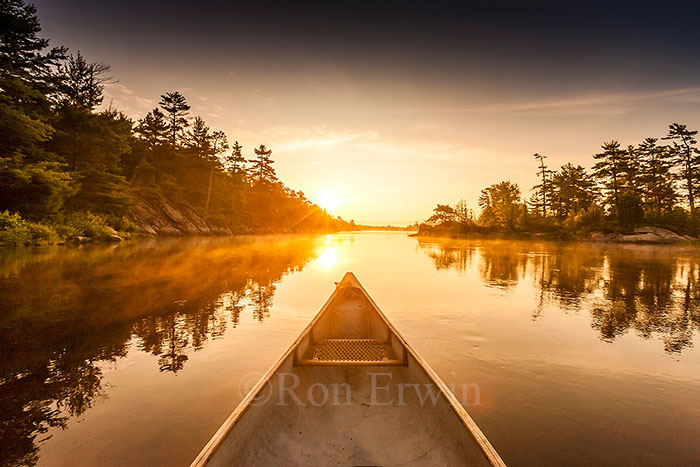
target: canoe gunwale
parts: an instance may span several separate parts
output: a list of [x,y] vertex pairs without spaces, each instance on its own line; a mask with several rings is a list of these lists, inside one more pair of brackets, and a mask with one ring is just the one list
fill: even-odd
[[[205,446],[192,463],[190,467],[202,467],[206,465],[249,407],[251,402],[268,383],[288,358],[292,357],[294,365],[310,365],[317,366],[340,365],[345,366],[360,365],[398,365],[407,366],[409,354],[426,373],[428,377],[438,388],[462,423],[464,427],[474,439],[484,455],[493,466],[502,467],[507,466],[497,452],[463,406],[428,363],[416,353],[400,333],[388,319],[357,279],[352,272],[347,272],[341,281],[336,284],[336,288],[320,310],[301,332],[292,344],[258,381],[228,417]],[[403,347],[403,360],[391,360],[364,362],[360,361],[341,361],[333,362],[297,359],[297,349],[300,343],[309,336],[313,337],[312,329],[330,306],[340,286],[344,283],[349,276],[354,287],[359,288],[370,303],[377,314]]]
[[335,290],[324,304],[321,309],[302,331],[292,344],[258,381],[229,416],[192,463],[190,467],[201,467],[205,466],[221,444],[234,427],[238,420],[250,406],[250,402],[254,400],[258,393],[266,386],[273,376],[290,356],[296,359],[296,350],[298,346],[310,333],[312,328],[331,304],[335,296]]

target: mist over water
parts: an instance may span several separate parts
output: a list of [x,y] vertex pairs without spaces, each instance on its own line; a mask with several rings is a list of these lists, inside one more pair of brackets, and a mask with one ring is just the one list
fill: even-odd
[[449,385],[479,384],[481,403],[467,408],[508,465],[575,464],[617,465],[692,464],[700,463],[700,406],[697,395],[700,388],[700,256],[697,249],[666,247],[607,247],[516,241],[418,240],[399,232],[326,235],[182,239],[130,242],[117,246],[51,247],[0,252],[0,430],[0,455],[6,464],[93,465],[108,459],[129,465],[188,464],[241,399],[239,387],[244,375],[267,370],[325,302],[344,272],[352,270],[397,328]]

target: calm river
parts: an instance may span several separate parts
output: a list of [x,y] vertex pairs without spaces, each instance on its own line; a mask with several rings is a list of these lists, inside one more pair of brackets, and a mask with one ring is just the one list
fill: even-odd
[[418,240],[398,231],[309,237],[281,236],[133,241],[118,246],[54,247],[0,251],[0,464],[52,466],[99,465],[188,465],[242,398],[241,388],[272,365],[327,299],[344,272],[352,270],[397,328],[448,384],[478,384],[480,402],[466,407],[508,465],[700,465],[700,255],[698,249],[666,247],[605,247],[538,242]]

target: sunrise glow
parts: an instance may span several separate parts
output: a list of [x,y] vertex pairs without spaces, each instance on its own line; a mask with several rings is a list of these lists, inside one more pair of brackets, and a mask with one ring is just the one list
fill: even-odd
[[322,208],[326,210],[331,212],[341,207],[343,203],[342,198],[336,193],[332,191],[323,191],[318,193],[314,197],[314,201]]

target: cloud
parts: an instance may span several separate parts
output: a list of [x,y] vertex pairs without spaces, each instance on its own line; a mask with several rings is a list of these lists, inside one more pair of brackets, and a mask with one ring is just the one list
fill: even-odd
[[[392,161],[441,161],[458,160],[483,151],[485,148],[469,148],[457,145],[446,141],[403,138],[399,140],[383,138],[378,132],[371,130],[330,129],[324,126],[301,127],[287,126],[278,126],[248,135],[241,136],[249,136],[253,139],[263,142],[277,152],[305,152],[311,157],[320,149],[334,148],[345,153],[354,152],[359,149],[368,157]],[[323,165],[328,162],[329,158],[317,159],[313,158],[306,163],[313,165]]]
[[680,88],[680,89],[645,91],[628,91],[593,93],[564,98],[502,103],[483,106],[474,109],[482,111],[500,113],[540,115],[617,115],[627,113],[639,105],[647,102],[660,100],[667,101],[675,101],[691,99],[700,99],[700,88]]
[[568,97],[548,98],[533,100],[519,100],[474,106],[448,107],[425,107],[404,109],[393,111],[395,113],[489,113],[497,114],[546,116],[587,115],[617,115],[626,114],[642,104],[659,101],[672,102],[700,102],[700,87],[663,90],[639,91],[616,91],[590,92],[583,94],[578,94]]
[[119,82],[115,83],[106,84],[104,90],[104,97],[102,107],[107,107],[111,106],[134,118],[140,118],[154,108],[157,103],[153,100],[141,97],[135,94],[131,89]]
[[291,151],[309,148],[318,148],[341,144],[349,144],[361,141],[372,141],[378,139],[378,134],[373,131],[336,130],[321,126],[302,127],[290,126],[277,126],[254,132],[239,132],[244,137],[261,141],[282,151]]

